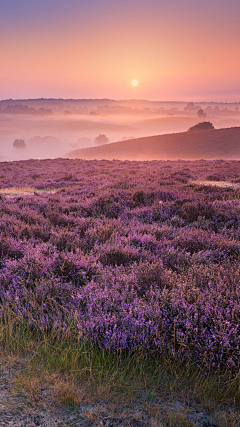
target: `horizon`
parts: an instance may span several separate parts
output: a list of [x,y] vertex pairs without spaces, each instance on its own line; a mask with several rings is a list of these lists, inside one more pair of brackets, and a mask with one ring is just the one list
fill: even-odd
[[240,104],[240,99],[237,101],[227,101],[221,100],[217,101],[211,100],[202,100],[196,99],[178,100],[160,99],[136,98],[128,98],[118,99],[103,97],[105,98],[65,98],[39,97],[37,98],[10,98],[0,99],[0,102],[7,102],[12,101],[16,102],[25,101],[38,101],[42,100],[47,101],[102,101],[128,102],[132,101],[137,102],[141,102],[164,103],[179,103],[183,104],[187,103],[200,104],[230,104],[228,105],[235,104]]
[[115,0],[91,0],[87,2],[80,0],[41,0],[37,0],[33,3],[29,0],[2,0],[0,7],[1,60],[0,79],[0,99],[88,99],[143,100],[170,102],[211,102],[234,103],[240,101],[240,79],[239,75],[240,55],[238,44],[240,33],[238,18],[240,11],[240,4],[238,0],[210,0],[206,3],[193,4],[192,0],[164,0],[160,2],[156,0],[124,0],[120,3]]

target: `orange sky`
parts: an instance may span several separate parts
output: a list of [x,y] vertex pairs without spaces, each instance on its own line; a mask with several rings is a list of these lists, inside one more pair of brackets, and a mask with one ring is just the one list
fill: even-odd
[[[158,100],[175,100],[240,101],[240,51],[239,47],[240,31],[239,19],[240,15],[240,0],[203,0],[199,3],[192,0],[124,0],[120,2],[113,0],[48,0],[35,1],[25,0],[2,0],[0,4],[0,99],[52,97],[57,98],[112,98],[116,99],[139,98]],[[130,84],[133,78],[139,79],[139,84],[136,88]]]

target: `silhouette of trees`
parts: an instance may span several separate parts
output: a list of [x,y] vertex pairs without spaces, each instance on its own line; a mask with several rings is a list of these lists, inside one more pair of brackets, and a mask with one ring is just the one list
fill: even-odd
[[31,115],[35,116],[39,115],[44,116],[49,116],[53,114],[52,110],[51,109],[41,108],[38,111],[36,108],[32,107],[28,107],[27,105],[17,104],[15,105],[9,105],[5,108],[1,109],[1,114],[7,114],[26,115]]
[[13,143],[13,147],[16,148],[25,148],[26,146],[26,144],[24,140],[22,139],[15,139],[15,141]]
[[106,136],[105,134],[99,134],[99,136],[95,138],[94,142],[95,142],[96,145],[101,145],[106,144],[110,141],[109,140]]
[[204,111],[203,109],[199,109],[197,113],[198,117],[203,118],[207,116],[207,115]]
[[202,122],[200,123],[199,123],[191,127],[190,127],[188,131],[193,132],[191,131],[206,130],[210,130],[214,129],[214,127],[212,123],[210,122]]
[[196,108],[196,107],[193,102],[189,102],[184,109],[185,110],[195,110]]
[[189,102],[184,108],[185,111],[190,111],[199,110],[200,106],[196,105],[192,102]]

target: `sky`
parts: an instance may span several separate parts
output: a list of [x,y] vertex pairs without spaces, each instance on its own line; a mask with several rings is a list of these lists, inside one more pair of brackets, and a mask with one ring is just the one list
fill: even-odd
[[[240,0],[38,0],[0,0],[0,99],[53,98],[90,98],[135,99],[190,101],[212,101],[235,102],[240,101]],[[130,83],[134,79],[138,80],[138,85],[134,86]]]

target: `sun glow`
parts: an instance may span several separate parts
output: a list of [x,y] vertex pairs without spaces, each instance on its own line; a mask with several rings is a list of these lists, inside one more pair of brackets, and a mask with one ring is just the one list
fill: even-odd
[[133,87],[134,86],[137,86],[139,82],[138,81],[137,79],[133,79],[131,83]]

